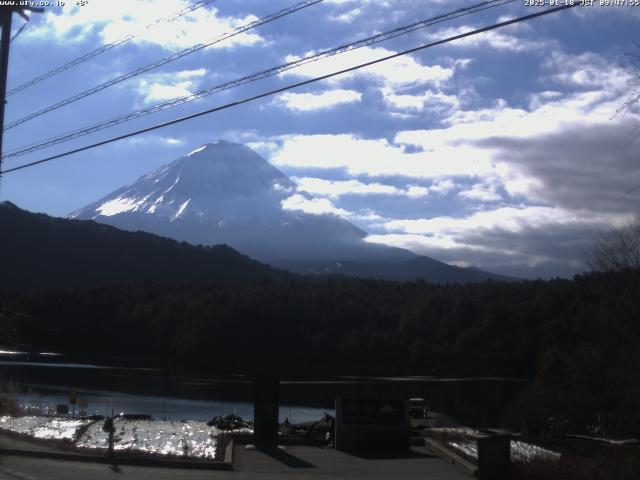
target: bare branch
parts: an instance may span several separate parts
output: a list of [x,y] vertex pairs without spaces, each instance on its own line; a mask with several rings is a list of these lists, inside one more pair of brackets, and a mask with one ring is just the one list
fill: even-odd
[[631,269],[640,269],[640,217],[633,222],[626,225],[622,228],[597,234],[593,240],[592,252],[590,261],[590,265],[594,270],[607,271],[619,271]]

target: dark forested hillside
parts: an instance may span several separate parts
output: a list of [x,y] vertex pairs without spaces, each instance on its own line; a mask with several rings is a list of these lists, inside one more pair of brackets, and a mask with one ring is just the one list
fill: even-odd
[[332,279],[312,282],[296,279],[285,282],[242,287],[195,283],[171,286],[153,283],[138,283],[81,290],[0,291],[0,305],[24,314],[19,330],[36,346],[71,353],[107,356],[142,356],[213,368],[221,363],[267,362],[285,366],[322,365],[339,370],[364,369],[463,375],[501,375],[533,377],[539,354],[558,347],[561,351],[591,342],[614,353],[616,342],[628,341],[639,328],[638,300],[630,290],[627,273],[586,275],[569,280],[500,283],[432,285],[421,282],[396,283],[371,280]]
[[60,286],[86,286],[149,279],[174,282],[194,280],[241,282],[283,279],[289,277],[286,272],[270,268],[251,259],[226,246],[198,247],[142,232],[125,232],[112,227],[90,221],[69,220],[25,212],[9,202],[0,203],[0,223],[3,232],[0,236],[0,263],[2,270],[0,277],[0,288]]

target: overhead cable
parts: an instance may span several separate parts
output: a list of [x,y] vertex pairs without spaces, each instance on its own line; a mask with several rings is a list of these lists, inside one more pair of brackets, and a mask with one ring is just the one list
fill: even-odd
[[574,3],[539,11],[531,14],[470,31],[441,40],[416,47],[341,70],[292,84],[256,95],[181,117],[128,133],[38,160],[4,170],[0,175],[13,172],[38,165],[104,145],[193,119],[213,113],[235,107],[296,88],[314,83],[363,68],[439,45],[518,23],[579,6],[579,4]]
[[509,3],[513,3],[516,0],[492,0],[456,10],[449,13],[423,20],[401,27],[320,52],[255,73],[201,90],[195,93],[156,104],[86,127],[12,150],[4,155],[3,159],[21,156],[93,133],[157,112],[165,110],[206,97],[213,94],[273,76],[328,57],[348,52],[395,38],[432,25]]
[[170,22],[175,20],[208,4],[215,2],[217,0],[201,0],[188,6],[166,18],[159,18],[147,25],[138,34],[129,34],[124,36],[98,48],[72,60],[41,75],[25,83],[18,86],[7,92],[7,97],[20,92],[58,74],[112,49],[135,38],[149,29],[163,22]]
[[219,36],[204,43],[200,43],[140,68],[124,74],[51,105],[12,122],[6,125],[3,129],[6,131],[35,118],[94,94],[119,83],[142,74],[183,57],[243,33],[247,31],[321,2],[324,0],[306,0],[292,6],[237,28],[232,31]]

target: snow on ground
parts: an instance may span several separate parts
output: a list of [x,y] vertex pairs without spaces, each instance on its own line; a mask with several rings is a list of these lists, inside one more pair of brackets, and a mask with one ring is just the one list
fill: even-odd
[[[549,461],[558,461],[561,455],[560,454],[535,445],[515,440],[511,440],[511,458],[513,462],[520,463],[527,463],[539,459]],[[477,460],[477,443],[464,441],[454,442],[453,441],[448,444],[455,449]]]
[[0,429],[8,430],[12,432],[33,437],[38,439],[71,441],[75,440],[78,429],[91,423],[91,420],[71,419],[53,418],[30,416],[18,417],[2,416],[0,419]]
[[[430,430],[438,433],[443,436],[443,441],[453,449],[477,461],[478,454],[477,439],[485,434],[474,429],[463,427],[458,428],[435,428]],[[512,439],[510,449],[512,462],[527,463],[535,460],[556,461],[560,460],[561,454],[548,450],[536,445],[518,440]]]
[[[215,459],[219,431],[214,427],[209,427],[205,422],[191,421],[163,421],[114,419],[114,451],[122,452],[177,456],[209,460]],[[0,418],[0,429],[40,439],[64,441],[72,442],[77,449],[108,450],[108,433],[102,430],[104,419],[99,421],[28,416],[22,417],[13,417],[5,416]]]
[[[114,436],[114,451],[131,452],[139,452],[162,455],[185,456],[203,459],[214,459],[216,450],[218,430],[213,427],[208,427],[205,422],[190,421],[186,422],[174,421],[128,420],[116,420],[114,422],[115,431]],[[96,422],[89,427],[76,443],[77,448],[100,449],[108,449],[108,434],[102,430],[103,422]]]

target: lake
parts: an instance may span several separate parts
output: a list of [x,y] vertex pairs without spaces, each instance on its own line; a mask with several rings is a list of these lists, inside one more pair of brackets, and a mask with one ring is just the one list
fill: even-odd
[[[78,401],[77,410],[83,409],[87,414],[135,413],[152,415],[155,419],[178,420],[208,420],[217,415],[235,414],[247,419],[253,418],[253,379],[243,375],[210,375],[177,374],[164,370],[106,366],[70,362],[61,357],[46,355],[29,356],[13,352],[0,355],[0,382],[7,395],[19,402],[25,408],[46,412],[50,409],[55,412],[56,404],[69,403],[69,394],[76,391]],[[299,379],[280,379],[280,421],[288,417],[293,423],[319,420],[325,412],[333,414],[335,397],[405,398],[424,397],[431,409],[451,416],[463,424],[476,427],[500,427],[503,414],[518,393],[528,383],[521,380],[505,378],[443,378],[408,376],[403,377],[342,377]]]

